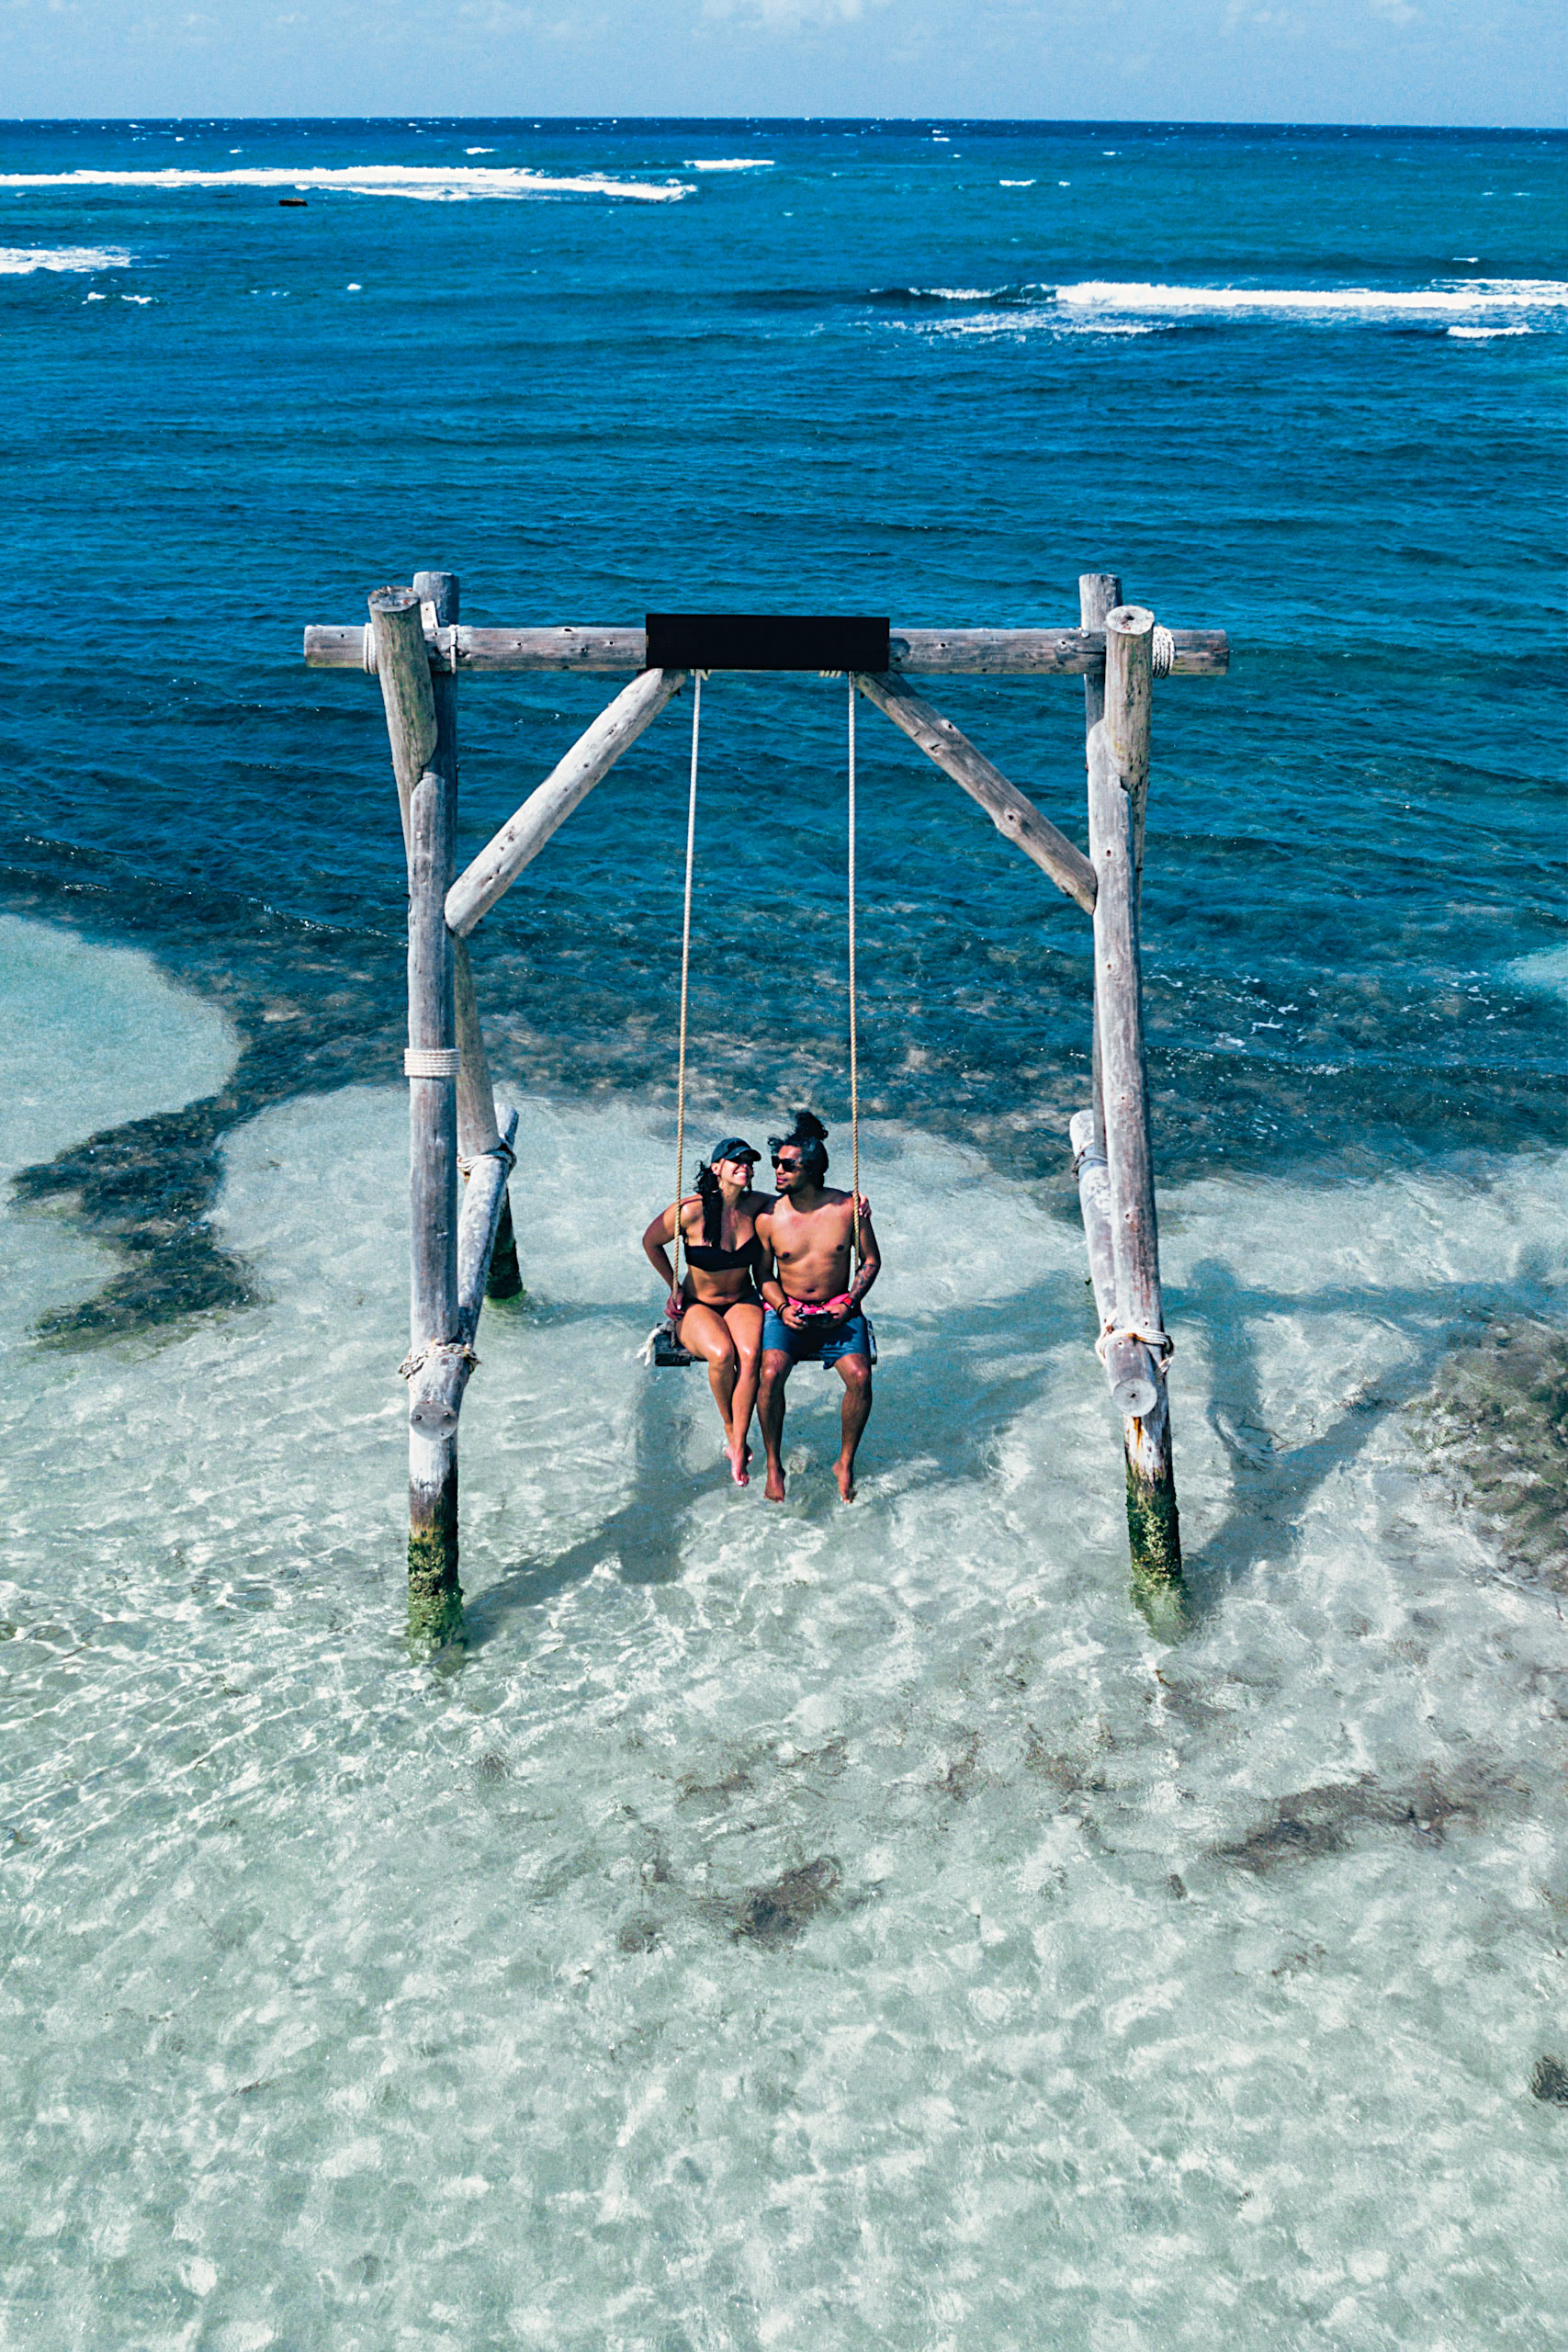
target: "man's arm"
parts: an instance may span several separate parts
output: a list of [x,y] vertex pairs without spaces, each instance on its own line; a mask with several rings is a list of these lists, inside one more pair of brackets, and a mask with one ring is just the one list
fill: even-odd
[[876,1280],[881,1270],[880,1252],[868,1211],[863,1203],[860,1226],[862,1261],[847,1295],[851,1303],[847,1312],[854,1313]]

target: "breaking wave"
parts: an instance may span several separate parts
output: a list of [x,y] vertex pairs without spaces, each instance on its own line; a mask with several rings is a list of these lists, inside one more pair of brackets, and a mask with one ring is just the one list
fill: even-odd
[[120,187],[150,189],[274,187],[443,201],[582,195],[604,196],[649,202],[672,202],[694,191],[680,181],[649,182],[593,174],[552,176],[527,169],[468,165],[442,167],[378,164],[341,167],[270,168],[220,171],[174,168],[159,171],[81,170],[54,174],[2,174],[1,187]]
[[1527,311],[1560,311],[1568,306],[1568,283],[1540,280],[1488,279],[1450,283],[1406,290],[1363,287],[1314,288],[1208,287],[1134,282],[1089,281],[1056,288],[1055,301],[1061,307],[1085,312],[1156,315],[1359,317],[1372,319],[1433,319]]
[[22,248],[0,247],[0,275],[27,275],[40,271],[58,273],[87,273],[131,266],[131,254],[123,248],[87,246],[66,246],[51,248]]

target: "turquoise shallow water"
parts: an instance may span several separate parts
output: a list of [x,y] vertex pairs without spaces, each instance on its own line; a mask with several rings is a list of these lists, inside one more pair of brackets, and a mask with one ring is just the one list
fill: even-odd
[[[1038,2346],[1547,2345],[1562,2333],[1561,2107],[1531,2089],[1563,2047],[1561,1552],[1457,1506],[1428,1400],[1458,1348],[1562,1322],[1561,779],[1541,650],[1561,603],[1547,471],[1562,379],[1561,139],[1009,125],[9,125],[0,140],[1,425],[29,562],[6,635],[0,985],[11,1086],[3,1144],[4,1743],[0,2341],[66,2346]],[[1085,948],[1077,918],[900,740],[863,722],[868,1175],[889,1259],[863,1504],[831,1506],[826,1389],[799,1393],[784,1513],[727,1487],[702,1395],[635,1366],[651,1306],[635,1245],[670,1148],[683,725],[649,734],[487,925],[478,958],[500,1083],[524,1109],[516,1195],[529,1306],[488,1317],[465,1426],[466,1658],[411,1670],[397,1647],[403,1351],[400,849],[373,686],[301,669],[300,625],[358,616],[367,586],[448,561],[473,620],[632,618],[659,605],[859,605],[910,622],[1071,621],[1078,570],[1111,564],[1164,618],[1231,629],[1232,675],[1160,695],[1145,922],[1190,1630],[1172,1645],[1128,1605],[1115,1431],[1091,1352],[1064,1125],[1085,1080]],[[840,688],[714,682],[706,727],[696,1002],[703,1116],[761,1132],[797,1092],[844,1121]],[[477,848],[603,699],[589,681],[465,686],[464,842]],[[1081,697],[1051,683],[931,690],[1080,839]]]

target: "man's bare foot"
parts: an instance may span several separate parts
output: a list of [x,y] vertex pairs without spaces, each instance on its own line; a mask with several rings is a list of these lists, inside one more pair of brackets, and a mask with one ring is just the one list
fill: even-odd
[[767,1499],[773,1502],[782,1502],[785,1498],[785,1484],[782,1466],[769,1463],[764,1492]]
[[835,1475],[841,1500],[848,1504],[855,1499],[855,1487],[852,1466],[840,1461],[835,1464]]

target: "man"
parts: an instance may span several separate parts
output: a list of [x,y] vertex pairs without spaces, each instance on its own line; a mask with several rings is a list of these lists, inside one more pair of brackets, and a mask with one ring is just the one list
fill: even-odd
[[795,1363],[807,1360],[835,1366],[843,1384],[840,1450],[834,1472],[842,1500],[853,1500],[855,1453],[871,1411],[874,1340],[860,1305],[880,1272],[880,1256],[865,1201],[860,1202],[861,1265],[851,1279],[856,1204],[852,1194],[824,1186],[828,1159],[825,1127],[809,1111],[800,1111],[790,1136],[769,1142],[777,1194],[757,1216],[755,1229],[764,1247],[762,1359],[758,1410],[767,1457],[766,1498],[775,1502],[784,1499],[785,1485],[780,1450],[785,1412],[785,1385]]

